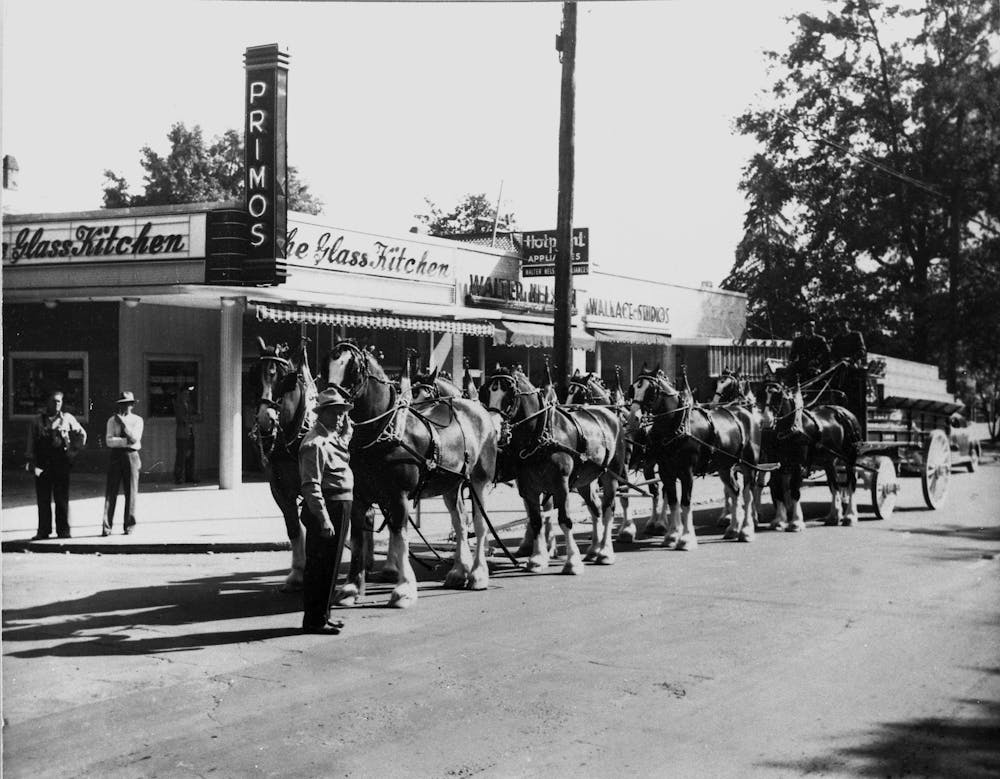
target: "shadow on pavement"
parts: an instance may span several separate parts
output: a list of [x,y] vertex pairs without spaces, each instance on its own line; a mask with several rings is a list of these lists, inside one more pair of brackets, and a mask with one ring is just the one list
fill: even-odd
[[902,777],[906,776],[983,778],[1000,776],[1000,703],[991,701],[959,700],[959,704],[976,708],[979,716],[958,719],[924,718],[881,724],[867,740],[857,745],[836,750],[825,756],[816,756],[793,762],[761,764],[799,776],[846,772],[854,776],[877,777]]

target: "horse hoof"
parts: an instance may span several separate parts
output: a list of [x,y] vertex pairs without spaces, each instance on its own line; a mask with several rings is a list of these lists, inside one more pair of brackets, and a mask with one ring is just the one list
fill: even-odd
[[537,571],[542,570],[548,567],[548,561],[536,558],[531,558],[525,565],[526,570],[531,571]]
[[738,532],[730,528],[722,535],[723,540],[736,540],[738,536]]
[[791,533],[796,533],[804,531],[804,525],[794,524],[790,524],[786,526],[785,531]]
[[844,517],[841,521],[841,526],[854,526],[857,521],[857,517]]
[[488,589],[489,581],[488,571],[482,568],[472,572],[469,576],[466,585],[467,590],[480,591]]
[[584,562],[592,562],[597,560],[598,556],[597,552],[588,551],[583,558]]
[[740,542],[748,543],[754,541],[754,534],[746,531],[741,531],[738,535],[737,539],[739,543]]
[[336,591],[333,601],[333,606],[347,608],[355,606],[358,596],[358,590],[356,585],[346,585]]
[[467,585],[467,578],[465,572],[461,570],[455,570],[453,569],[448,572],[444,582],[444,587],[451,589],[464,589]]
[[596,564],[601,565],[609,566],[615,564],[615,557],[613,553],[609,554],[600,554],[595,557]]
[[784,531],[788,529],[788,527],[785,523],[779,522],[774,522],[769,525],[771,530],[776,531]]
[[676,548],[678,541],[677,537],[666,536],[661,544],[662,547],[670,549]]
[[561,571],[561,574],[566,575],[581,575],[585,569],[579,557],[568,559]]
[[394,590],[390,597],[389,604],[390,608],[406,609],[414,605],[417,599],[416,593],[408,588]]
[[682,538],[677,541],[676,550],[681,551],[692,551],[697,548],[698,544],[696,539]]

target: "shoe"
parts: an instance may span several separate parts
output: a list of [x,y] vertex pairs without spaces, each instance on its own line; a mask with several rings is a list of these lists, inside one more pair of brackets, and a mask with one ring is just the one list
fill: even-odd
[[57,536],[61,539],[67,539],[71,538],[71,534],[69,533],[61,533]]
[[32,541],[37,541],[48,540],[50,537],[50,535],[46,534],[47,535],[37,534],[30,539]]
[[107,537],[111,535],[111,531],[110,528],[102,528],[101,536],[103,537]]
[[342,623],[333,623],[327,622],[320,625],[303,625],[302,630],[302,634],[331,635],[339,635],[342,627]]
[[134,524],[133,526],[129,526],[124,528],[124,534],[127,535],[132,535],[134,530]]

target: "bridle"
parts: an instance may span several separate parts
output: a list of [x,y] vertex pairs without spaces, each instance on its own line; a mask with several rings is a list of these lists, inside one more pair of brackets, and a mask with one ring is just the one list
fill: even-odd
[[584,381],[577,379],[570,379],[567,403],[570,397],[574,396],[579,393],[583,393],[584,397],[583,403],[596,405],[611,404],[612,400],[609,394],[607,399],[599,397],[595,394],[595,388],[596,380]]
[[350,390],[335,382],[329,381],[327,386],[335,389],[344,397],[353,402],[357,401],[364,393],[370,380],[384,385],[394,389],[394,385],[390,380],[374,375],[369,368],[366,352],[356,345],[348,341],[344,341],[337,344],[332,351],[338,358],[343,351],[349,351],[353,355],[355,370],[359,376],[358,380]]

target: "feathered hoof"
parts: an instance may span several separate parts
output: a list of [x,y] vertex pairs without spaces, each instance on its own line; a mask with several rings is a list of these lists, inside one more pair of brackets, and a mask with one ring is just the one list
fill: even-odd
[[588,551],[583,558],[584,562],[593,562],[598,559],[598,554],[596,551],[592,551],[588,550]]
[[696,537],[683,537],[678,540],[676,546],[676,550],[681,551],[692,551],[698,548],[698,543]]
[[618,536],[618,540],[620,543],[631,544],[635,542],[635,537],[633,533],[629,531],[621,531]]
[[417,594],[415,588],[411,585],[404,585],[396,588],[391,595],[388,604],[390,608],[406,609],[416,604],[417,598]]
[[573,557],[568,559],[561,570],[561,574],[566,575],[580,575],[584,572],[585,568],[580,557]]
[[284,593],[293,593],[300,592],[303,588],[303,571],[293,569],[287,576],[285,580],[278,590]]
[[615,556],[613,552],[612,553],[598,554],[595,558],[595,563],[599,565],[608,566],[615,564]]
[[788,526],[785,522],[772,522],[769,526],[772,531],[783,531],[787,530]]
[[751,532],[745,531],[740,531],[737,537],[738,542],[748,543],[754,541],[754,534]]
[[348,584],[340,588],[335,592],[333,600],[333,605],[337,607],[344,607],[342,608],[352,607],[356,604],[359,593],[356,585],[352,584]]
[[736,540],[739,534],[734,529],[730,528],[722,535],[723,540]]
[[843,518],[840,523],[843,526],[855,526],[858,520],[857,516],[850,516],[850,515]]
[[798,533],[804,531],[805,527],[804,524],[792,523],[785,526],[785,532],[792,533]]
[[678,538],[674,536],[665,536],[661,544],[661,546],[665,548],[672,549],[676,548],[678,542]]
[[487,568],[479,568],[470,573],[468,577],[465,585],[467,589],[475,591],[480,591],[488,589],[489,583],[489,574]]
[[444,586],[445,588],[454,589],[464,589],[467,585],[467,577],[464,570],[452,568],[445,577]]
[[540,557],[531,557],[525,565],[526,570],[531,571],[538,571],[546,569],[548,566],[548,560]]

